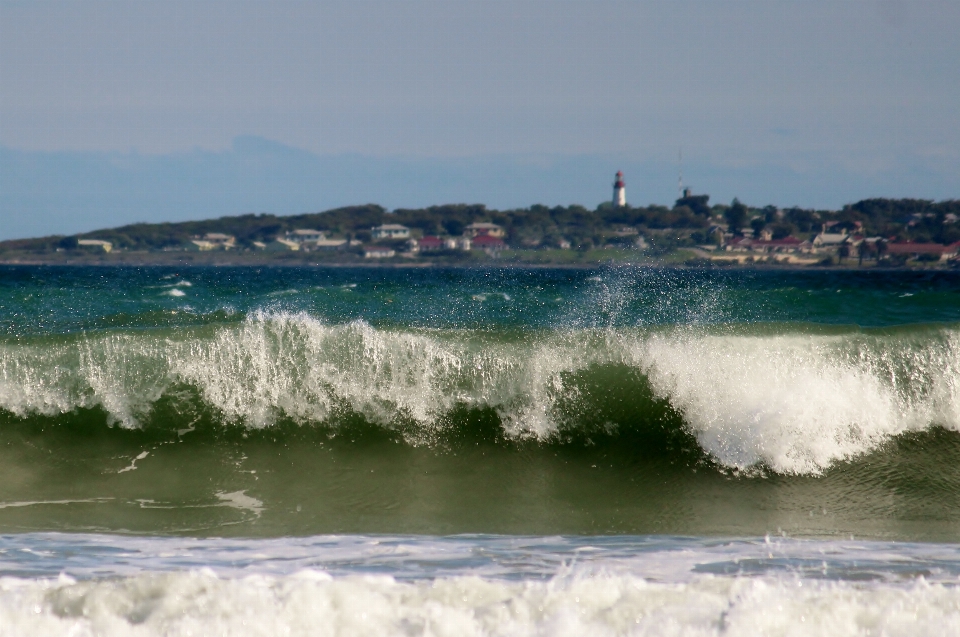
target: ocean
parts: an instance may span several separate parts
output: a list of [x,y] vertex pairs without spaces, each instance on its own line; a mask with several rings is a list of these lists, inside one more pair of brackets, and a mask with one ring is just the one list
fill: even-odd
[[960,635],[960,272],[598,268],[227,268],[0,266],[0,635]]

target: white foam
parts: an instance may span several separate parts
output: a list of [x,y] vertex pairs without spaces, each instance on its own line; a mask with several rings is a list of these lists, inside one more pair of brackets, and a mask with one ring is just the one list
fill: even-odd
[[776,471],[788,473],[817,473],[835,461],[873,450],[882,442],[907,430],[923,428],[934,422],[953,428],[960,422],[956,389],[959,357],[952,337],[933,346],[884,351],[885,343],[864,337],[823,337],[795,335],[763,337],[703,336],[685,340],[667,336],[650,338],[639,353],[638,362],[647,372],[655,390],[679,408],[704,449],[727,466],[743,468],[763,462]]
[[97,498],[74,499],[54,500],[28,501],[0,502],[0,509],[28,507],[48,505],[63,505],[87,503],[96,504],[113,500],[111,497],[99,497]]
[[76,582],[68,577],[46,580],[0,579],[0,635],[57,634],[86,635],[458,635],[728,635],[876,635],[900,636],[957,634],[960,629],[960,588],[918,580],[907,584],[861,583],[809,580],[789,576],[745,578],[701,576],[684,583],[655,583],[636,576],[612,574],[562,575],[549,580],[503,581],[471,576],[402,583],[388,576],[331,577],[325,573],[305,571],[284,578],[260,575],[224,580],[206,568],[188,572],[143,574],[124,578]]
[[118,473],[124,473],[130,471],[136,470],[136,462],[145,459],[149,454],[149,452],[143,451],[134,458],[132,460],[129,466],[119,470]]
[[223,505],[243,511],[249,511],[259,517],[264,509],[263,502],[246,494],[245,490],[227,493],[225,492],[217,492],[216,495]]

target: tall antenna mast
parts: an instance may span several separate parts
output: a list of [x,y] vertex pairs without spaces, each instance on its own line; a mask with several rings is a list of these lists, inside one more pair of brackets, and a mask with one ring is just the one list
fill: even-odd
[[682,146],[678,152],[678,167],[679,171],[678,184],[678,197],[681,198],[683,197],[683,191],[682,168]]

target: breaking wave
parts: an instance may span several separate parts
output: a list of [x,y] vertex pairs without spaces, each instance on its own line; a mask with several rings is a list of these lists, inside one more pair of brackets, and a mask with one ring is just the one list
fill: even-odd
[[200,406],[227,424],[266,429],[284,420],[303,425],[333,423],[339,413],[357,414],[373,425],[401,431],[410,444],[429,444],[451,426],[449,415],[459,409],[494,410],[501,434],[506,440],[551,442],[591,427],[610,432],[633,427],[640,421],[667,417],[651,411],[659,400],[712,460],[727,468],[764,467],[783,474],[817,474],[836,463],[876,450],[895,436],[936,426],[960,430],[960,332],[948,325],[873,331],[804,329],[800,327],[711,328],[504,330],[384,329],[360,321],[332,325],[305,314],[257,312],[236,324],[165,331],[125,331],[0,342],[0,407],[10,418],[53,417],[83,409],[102,409],[111,423],[130,428],[142,427],[162,399],[178,403],[181,417],[172,428],[184,427]]

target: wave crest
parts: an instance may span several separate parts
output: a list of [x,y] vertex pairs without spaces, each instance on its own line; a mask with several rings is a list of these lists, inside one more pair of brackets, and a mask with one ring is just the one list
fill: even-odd
[[[615,403],[626,405],[606,427],[612,431],[646,417],[636,411],[650,406],[635,396],[650,389],[657,398],[668,400],[702,448],[720,464],[736,469],[763,465],[779,473],[816,474],[835,463],[874,450],[894,436],[934,425],[960,430],[958,334],[950,328],[927,328],[878,333],[849,332],[831,335],[803,333],[737,334],[687,330],[596,329],[519,332],[374,328],[365,322],[331,325],[304,314],[254,313],[239,324],[165,334],[116,333],[31,343],[0,343],[0,408],[21,418],[34,414],[53,416],[83,408],[103,408],[114,423],[137,428],[161,398],[187,385],[226,421],[257,428],[269,427],[282,418],[300,423],[327,422],[339,412],[354,412],[383,427],[402,427],[412,444],[430,443],[449,423],[445,415],[461,407],[496,410],[505,437],[548,441],[592,418],[609,418],[601,407]],[[615,390],[583,379],[604,369],[610,374],[633,370],[646,386],[621,382]]]

